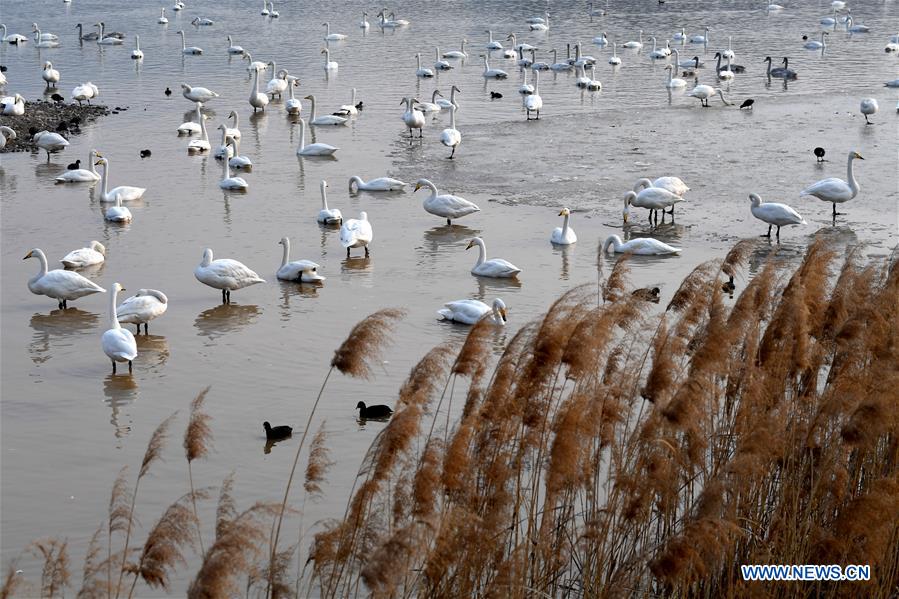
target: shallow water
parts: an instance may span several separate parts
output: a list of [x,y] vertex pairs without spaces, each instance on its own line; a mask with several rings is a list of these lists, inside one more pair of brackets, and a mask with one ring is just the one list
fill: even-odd
[[[830,2],[808,2],[777,15],[758,10],[759,2],[611,2],[611,15],[590,21],[582,7],[555,7],[549,34],[523,33],[525,17],[543,13],[545,2],[412,3],[395,6],[412,27],[381,33],[375,26],[363,37],[357,26],[364,4],[279,3],[280,20],[259,17],[259,3],[193,1],[166,26],[157,25],[158,6],[110,1],[61,3],[41,8],[20,0],[5,0],[2,18],[12,32],[26,33],[33,21],[62,38],[60,49],[1,46],[0,63],[9,67],[7,93],[41,96],[40,62],[50,59],[62,73],[61,92],[89,79],[100,87],[102,103],[129,108],[86,128],[60,156],[4,154],[0,164],[2,344],[2,554],[4,564],[37,536],[68,536],[79,567],[83,547],[104,515],[111,483],[122,464],[137,465],[152,431],[171,411],[182,410],[166,459],[142,487],[139,511],[145,529],[188,485],[179,441],[189,400],[212,384],[206,407],[214,419],[215,451],[194,473],[199,486],[214,485],[235,469],[239,503],[279,499],[298,438],[277,444],[267,455],[261,421],[302,426],[337,345],[357,320],[381,307],[396,306],[409,310],[372,381],[332,377],[319,415],[327,421],[334,466],[323,502],[306,505],[305,524],[340,514],[362,455],[383,424],[356,422],[355,402],[392,404],[402,378],[427,349],[445,340],[462,341],[467,329],[436,321],[435,312],[446,300],[502,297],[509,307],[510,325],[497,333],[496,349],[566,289],[597,280],[596,244],[610,234],[641,236],[650,231],[642,210],[634,210],[630,227],[622,231],[622,196],[638,177],[677,174],[693,188],[674,219],[651,232],[684,251],[679,257],[632,259],[633,284],[661,286],[663,307],[682,277],[702,261],[723,256],[735,241],[766,230],[749,212],[748,193],[791,204],[808,219],[808,227],[783,229],[779,256],[796,261],[817,232],[844,246],[863,243],[869,255],[885,255],[897,242],[896,92],[881,85],[899,76],[899,59],[882,51],[899,15],[896,1],[859,3],[852,15],[875,32],[867,35],[830,34],[825,54],[803,50],[801,34],[816,35]],[[42,247],[52,261],[93,239],[108,246],[107,262],[87,275],[105,287],[160,288],[170,297],[171,309],[140,337],[134,376],[113,375],[98,343],[106,322],[106,296],[83,297],[65,312],[25,287],[38,264],[20,259],[31,247]],[[619,51],[624,65],[613,71],[591,39],[603,31],[619,41],[700,29],[712,26],[711,52],[687,45],[682,59],[699,53],[706,63],[730,35],[737,58],[748,70],[724,89],[731,100],[756,99],[754,111],[725,109],[716,98],[706,110],[683,92],[667,95],[663,65],[633,51]],[[341,147],[336,160],[297,159],[298,130],[276,100],[264,114],[251,115],[245,62],[226,56],[227,34],[261,60],[272,60],[301,78],[300,96],[315,93],[320,114],[348,101],[355,86],[366,109],[346,128],[315,127],[313,139]],[[490,65],[510,72],[508,81],[484,83],[478,58],[489,28],[548,49],[581,40],[585,54],[595,55],[603,92],[581,92],[570,74],[544,75],[539,82],[545,106],[539,121],[526,122],[516,91],[521,79],[514,61],[494,57]],[[207,105],[211,133],[232,108],[241,114],[241,151],[255,163],[247,194],[226,194],[216,186],[222,169],[212,157],[189,157],[175,129],[194,107],[178,93],[182,81],[211,88],[222,95]],[[96,186],[55,186],[53,176],[95,147],[111,161],[111,182],[148,188],[128,226],[106,224]],[[482,211],[449,227],[420,208],[426,193],[347,194],[346,181],[354,174],[367,178],[389,175],[412,182],[421,176],[480,205]],[[398,100],[407,94],[429,99],[435,86],[446,92],[454,82],[462,89],[457,123],[464,140],[453,162],[437,138],[449,115],[430,120],[423,142],[405,140]],[[371,259],[345,258],[335,232],[316,225],[321,179],[329,180],[329,201],[349,218],[367,210],[375,235]],[[269,282],[235,292],[230,306],[192,276],[205,247],[248,264]],[[845,154],[854,148],[866,158],[855,165],[862,190],[833,228],[829,205],[797,193],[824,176],[845,177]],[[523,269],[519,285],[478,279],[467,272],[477,256],[463,250],[472,235],[484,235],[490,256],[503,256]],[[102,19],[112,29],[139,34],[146,57],[139,65],[129,59],[132,40],[117,48],[78,43],[72,26]],[[283,235],[292,240],[292,257],[318,261],[328,281],[319,288],[277,282]],[[430,81],[415,80],[415,51],[431,65],[434,42],[453,50],[464,35],[472,59]],[[571,207],[579,244],[562,251],[547,241],[563,205]],[[330,45],[340,73],[325,77],[319,52],[324,20],[351,39]],[[762,58],[789,55],[798,81],[767,84]],[[882,111],[865,127],[857,102],[867,96],[877,97]],[[773,244],[760,240],[746,277],[767,260]],[[179,28],[205,55],[181,58]],[[187,25],[198,14],[217,20],[212,28]],[[811,149],[825,146],[828,162],[816,164]],[[214,506],[207,505],[200,517],[211,526]],[[704,69],[700,82],[712,82],[711,68]],[[34,580],[35,563],[20,564]],[[147,161],[137,155],[145,147],[154,153]],[[506,97],[491,102],[493,89]]]

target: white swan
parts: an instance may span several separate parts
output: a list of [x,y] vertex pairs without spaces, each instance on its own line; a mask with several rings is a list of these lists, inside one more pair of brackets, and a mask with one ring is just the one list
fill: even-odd
[[634,192],[639,192],[643,189],[648,188],[661,188],[671,193],[682,197],[690,189],[679,177],[673,176],[663,176],[652,180],[645,178],[638,179],[634,188]]
[[455,67],[446,60],[442,59],[439,47],[435,47],[435,58],[434,69],[442,71],[451,70]]
[[263,62],[259,61],[253,61],[251,53],[245,52],[242,58],[248,62],[247,72],[252,74],[254,71],[267,70],[267,64]]
[[322,207],[317,216],[317,222],[321,224],[330,225],[340,225],[343,220],[342,215],[340,210],[336,208],[330,209],[327,202],[326,188],[329,186],[326,181],[322,180],[320,184],[321,199]]
[[877,102],[875,98],[866,98],[861,101],[860,106],[860,111],[864,116],[867,124],[871,124],[867,117],[870,115],[874,115],[878,111],[879,107]]
[[724,59],[728,59],[732,60],[735,59],[735,53],[732,49],[732,36],[728,36],[728,48],[722,52],[722,56]]
[[32,140],[39,148],[45,150],[47,154],[47,161],[50,162],[50,154],[64,150],[70,144],[67,140],[59,134],[54,132],[45,131],[38,132],[33,135]]
[[167,297],[163,292],[153,289],[139,289],[136,294],[124,300],[117,308],[117,317],[120,323],[136,324],[138,334],[140,334],[140,325],[144,324],[144,331],[148,336],[148,323],[166,312],[168,302]]
[[100,155],[93,149],[89,152],[88,169],[80,168],[79,169],[67,170],[54,180],[58,183],[81,182],[94,182],[99,181],[101,177],[95,168],[95,158]]
[[666,87],[670,89],[682,88],[686,86],[686,81],[683,79],[674,77],[674,66],[670,64],[665,66],[665,68],[668,72],[668,77]]
[[58,70],[53,68],[51,61],[46,61],[43,65],[42,78],[46,83],[46,88],[55,87],[60,80],[60,74]]
[[443,145],[452,149],[449,159],[453,159],[455,150],[461,143],[462,139],[461,132],[456,127],[456,107],[454,106],[450,108],[450,126],[442,131],[440,135],[440,140]]
[[364,247],[365,257],[369,257],[370,253],[369,246],[373,238],[373,233],[371,225],[368,220],[367,213],[362,210],[358,219],[349,219],[344,222],[340,230],[340,242],[347,252],[347,258],[350,258],[350,250],[353,248]]
[[821,180],[800,192],[800,196],[809,195],[833,204],[833,219],[839,214],[836,210],[836,203],[844,203],[856,197],[860,189],[853,170],[853,161],[857,159],[864,160],[862,156],[855,151],[850,151],[847,160],[847,176],[848,182],[838,178],[829,178]]
[[37,274],[27,281],[27,286],[34,295],[44,295],[57,300],[59,308],[63,309],[67,307],[67,301],[73,301],[79,298],[96,293],[106,292],[103,288],[76,272],[59,269],[48,271],[48,261],[42,249],[35,248],[27,253],[23,259],[36,258],[40,261],[40,268]]
[[160,16],[157,20],[158,25],[159,24],[166,24],[169,22],[166,16],[165,15],[165,7],[162,7]]
[[268,1],[269,0],[263,0],[263,8],[261,12],[259,13],[263,16],[269,16]]
[[288,99],[285,103],[285,109],[288,114],[293,115],[299,115],[302,110],[302,104],[299,99],[295,98],[294,89],[299,86],[299,79],[290,75],[288,78],[288,88],[289,95]]
[[275,61],[270,61],[268,64],[271,68],[273,75],[272,79],[267,84],[266,89],[266,93],[272,96],[272,100],[276,94],[280,98],[282,94],[288,87],[288,80],[287,82],[288,71],[284,69],[278,70],[277,69]]
[[602,84],[600,80],[595,79],[595,64],[590,64],[586,66],[588,66],[591,72],[591,78],[586,85],[586,89],[590,91],[600,91],[602,88]]
[[591,80],[587,75],[585,65],[575,65],[576,78],[575,82],[577,87],[582,88],[586,88]]
[[104,216],[105,220],[118,223],[130,223],[133,219],[132,214],[128,208],[123,206],[121,198],[117,198],[116,202],[105,211]]
[[709,107],[708,100],[710,98],[717,94],[725,105],[732,105],[725,99],[722,89],[703,84],[695,86],[688,95],[700,99],[702,107]]
[[202,129],[199,121],[202,120],[202,114],[201,109],[203,105],[202,102],[197,102],[196,107],[197,121],[188,121],[181,124],[177,129],[179,135],[191,135],[201,133]]
[[460,59],[464,59],[468,57],[468,55],[465,51],[465,44],[467,43],[467,39],[462,39],[460,46],[460,50],[455,50],[444,52],[442,55],[443,58]]
[[482,56],[484,60],[484,66],[483,77],[490,79],[504,79],[508,78],[508,73],[500,69],[491,69],[488,62],[488,58],[486,54]]
[[673,214],[673,206],[677,203],[683,201],[683,198],[664,189],[652,187],[642,190],[639,194],[633,191],[628,191],[624,197],[623,221],[628,222],[630,205],[650,209],[650,220],[657,215],[656,211],[661,210],[666,213],[665,208],[671,208],[671,214]]
[[238,290],[259,283],[266,282],[253,271],[240,262],[232,259],[214,259],[212,248],[205,248],[201,262],[194,270],[195,278],[200,282],[213,288],[221,290],[223,303],[230,303],[230,297],[231,291]]
[[402,118],[406,126],[410,132],[410,144],[413,137],[413,130],[418,129],[420,133],[419,137],[423,136],[422,130],[426,123],[424,115],[420,111],[414,110],[414,104],[418,102],[417,99],[405,97],[400,104],[406,104],[406,110],[403,115]]
[[116,373],[116,362],[127,362],[129,373],[132,372],[132,362],[138,355],[136,342],[133,334],[128,330],[121,327],[117,317],[116,306],[117,293],[125,289],[117,282],[112,285],[109,300],[109,329],[102,334],[101,345],[104,352],[111,360],[114,374]]
[[602,32],[600,36],[597,36],[593,38],[592,42],[599,47],[602,48],[606,47],[609,43],[606,32]]
[[202,48],[194,46],[192,47],[186,47],[185,34],[183,30],[180,30],[176,33],[180,34],[182,43],[182,55],[201,55],[203,52]]
[[475,266],[471,269],[471,273],[475,275],[496,278],[515,278],[522,270],[502,258],[486,259],[486,247],[483,239],[479,237],[475,237],[469,243],[465,250],[477,246],[479,250],[479,254]]
[[233,157],[229,158],[229,164],[232,169],[250,169],[253,165],[252,161],[246,156],[240,155],[240,138],[236,138],[230,135],[230,132],[228,136],[234,143]]
[[570,211],[568,208],[564,208],[558,215],[564,217],[562,226],[554,229],[551,235],[551,243],[559,245],[569,245],[577,242],[577,236],[574,231],[569,225],[570,215]]
[[553,61],[549,68],[554,71],[558,72],[569,71],[573,69],[573,64],[569,63],[567,60],[563,61],[558,61],[557,55],[558,53],[556,49],[553,49],[551,52],[553,56]]
[[432,78],[435,76],[433,70],[421,66],[421,57],[420,53],[416,53],[416,59],[417,65],[416,76],[420,78]]
[[473,213],[480,211],[480,208],[475,204],[461,197],[448,194],[439,194],[435,184],[427,179],[419,179],[413,191],[416,192],[421,188],[426,187],[430,189],[431,193],[423,202],[423,207],[426,212],[447,219],[447,225],[451,225],[453,219],[458,219]]
[[360,22],[359,23],[359,27],[362,29],[367,30],[370,28],[370,24],[367,19],[368,13],[364,11],[362,13],[362,18]]
[[254,109],[254,114],[259,109],[264,110],[269,102],[268,96],[259,92],[259,76],[260,70],[258,69],[253,71],[253,80],[248,101]]
[[455,98],[455,93],[461,93],[461,91],[455,84],[451,88],[451,94],[449,100],[442,98],[435,101],[443,109],[447,109],[451,107],[460,108],[458,103]]
[[102,263],[105,261],[106,248],[99,242],[95,240],[90,242],[89,246],[72,251],[66,254],[60,261],[66,269],[76,269]]
[[241,133],[239,129],[239,115],[233,110],[229,112],[228,118],[233,119],[233,123],[232,127],[227,128],[226,131],[227,135],[235,139],[236,140],[240,140],[241,136]]
[[194,18],[191,22],[191,24],[197,27],[204,26],[210,26],[214,25],[214,21],[208,18],[198,16]]
[[611,245],[614,253],[631,253],[637,255],[662,255],[677,254],[681,252],[681,249],[673,247],[655,239],[651,238],[637,238],[623,243],[618,235],[612,235],[607,238],[602,247],[602,253],[605,254]]
[[403,191],[408,184],[402,181],[388,177],[383,177],[372,179],[366,182],[360,176],[353,176],[349,178],[349,192],[352,193],[360,191]]
[[550,14],[547,12],[543,23],[529,23],[529,31],[535,31],[544,32],[549,30],[549,24]]
[[617,66],[621,64],[621,59],[617,55],[616,44],[612,42],[612,56],[608,59],[608,63],[613,66]]
[[[229,159],[222,159],[222,178],[219,182],[219,187],[224,190],[245,191],[248,187],[247,181],[241,177],[232,177],[230,169],[230,163]],[[233,152],[234,139],[225,135],[225,126],[220,126],[223,132],[223,138],[227,140]]]
[[331,33],[329,21],[322,24],[326,29],[326,34],[323,40],[330,41],[341,41],[347,39],[348,35],[337,33]]
[[807,224],[804,218],[790,206],[781,203],[765,202],[763,203],[759,195],[752,193],[749,196],[751,203],[751,212],[753,216],[769,225],[767,234],[762,236],[770,238],[772,225],[777,227],[776,237],[779,241],[779,235],[781,226]]
[[[53,35],[51,34],[42,34],[39,28],[34,27],[33,30],[35,46],[37,48],[57,48],[60,44],[58,39],[49,39],[42,36],[46,35]],[[122,44],[121,40],[117,40],[117,43]],[[101,39],[98,43],[104,43]],[[53,38],[56,38],[55,34]]]
[[139,35],[135,35],[135,47],[131,53],[131,58],[137,60],[141,60],[144,58],[144,54],[140,47],[139,42],[140,40]]
[[303,98],[309,100],[310,104],[310,125],[326,126],[333,125],[345,125],[348,119],[337,115],[330,115],[316,116],[316,99],[314,95],[308,95]]
[[269,5],[270,9],[269,12],[269,17],[272,19],[278,18],[280,17],[280,13],[275,9],[274,2],[270,0]]
[[4,97],[0,100],[0,104],[2,104],[2,114],[6,116],[20,116],[25,114],[25,101],[24,97],[17,93],[13,96],[9,97]]
[[519,86],[518,93],[524,95],[529,95],[534,93],[534,86],[528,83],[527,78],[528,69],[526,67],[523,71],[523,83]]
[[326,278],[318,274],[319,265],[309,260],[305,260],[289,261],[290,245],[289,238],[285,236],[280,239],[279,244],[283,246],[282,261],[276,275],[279,280],[291,281],[301,283],[318,283],[324,281]]
[[531,120],[530,114],[532,111],[536,112],[536,120],[539,120],[540,111],[543,106],[542,98],[539,93],[539,71],[534,71],[535,83],[534,92],[524,98],[524,106],[526,110],[526,120]]
[[0,150],[6,147],[8,140],[13,140],[17,139],[17,135],[15,131],[9,127],[5,126],[0,126]]
[[145,188],[134,187],[130,186],[119,186],[112,189],[108,190],[109,163],[107,159],[96,153],[99,158],[95,165],[102,165],[103,169],[102,177],[100,201],[105,202],[132,201],[141,199],[146,190]]
[[207,115],[200,115],[201,138],[194,139],[190,140],[187,146],[188,153],[202,153],[211,150],[211,145],[209,141],[207,128],[205,123],[208,119]]
[[680,31],[675,33],[672,37],[673,40],[678,41],[685,42],[687,38],[684,27]]
[[415,104],[413,109],[424,113],[429,113],[440,112],[442,109],[441,105],[437,103],[437,95],[442,96],[442,93],[436,88],[432,93],[432,98],[431,102],[424,102],[418,101]]
[[704,35],[700,34],[695,34],[690,36],[688,41],[693,44],[708,44],[709,40],[709,33],[711,29],[708,27],[704,27]]
[[821,34],[820,41],[809,40],[804,44],[804,48],[813,50],[826,48],[825,36],[829,35],[827,31],[822,31]]
[[305,145],[305,133],[306,123],[301,117],[298,121],[300,129],[300,141],[296,153],[299,156],[331,156],[337,152],[340,148],[322,143],[314,143],[309,145]]
[[227,50],[228,54],[239,55],[243,55],[245,51],[241,46],[233,44],[232,36],[228,35],[227,38],[228,44],[228,48]]
[[846,31],[850,33],[870,33],[870,27],[865,25],[853,25],[853,20],[850,14],[846,20]]
[[643,48],[643,30],[639,30],[639,35],[638,41],[628,41],[623,44],[622,43],[622,47],[630,49],[638,49],[638,50]]
[[0,37],[0,41],[14,45],[21,43],[27,42],[28,38],[21,34],[7,34],[7,28],[5,24],[0,24],[0,29],[2,29],[2,37]]
[[661,48],[657,47],[657,38],[652,35],[651,40],[653,44],[652,50],[650,52],[650,58],[655,59],[660,59],[665,58],[671,54],[670,49],[666,48]]
[[325,56],[323,68],[327,71],[336,71],[340,68],[338,62],[330,60],[330,50],[326,48],[322,49],[321,53]]
[[485,317],[493,324],[503,326],[507,319],[506,306],[501,299],[497,298],[493,300],[492,307],[478,300],[468,299],[459,300],[446,303],[444,308],[437,311],[443,320],[451,321],[469,325],[475,324]]
[[75,87],[72,91],[71,98],[76,101],[81,105],[81,101],[86,101],[90,106],[90,100],[97,97],[99,94],[99,90],[97,86],[91,82],[88,82]]
[[181,85],[183,97],[191,101],[198,103],[205,103],[214,98],[219,97],[219,94],[204,87],[193,87],[183,82]]
[[493,39],[493,34],[492,30],[486,30],[489,36],[489,40],[485,47],[488,50],[500,50],[503,48],[501,43]]

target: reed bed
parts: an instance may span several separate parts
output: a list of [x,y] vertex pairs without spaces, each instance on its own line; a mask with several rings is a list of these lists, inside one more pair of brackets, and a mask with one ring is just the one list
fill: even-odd
[[[139,547],[130,548],[138,486],[158,455],[172,420],[165,421],[153,436],[132,491],[124,470],[114,486],[106,520],[91,540],[78,597],[132,596],[136,588],[167,589],[171,572],[187,563],[185,550],[199,551],[199,564],[188,597],[631,597],[895,597],[899,589],[899,266],[895,250],[887,259],[864,261],[856,249],[839,256],[819,239],[793,268],[772,255],[733,301],[727,301],[721,282],[741,271],[753,242],[741,242],[722,260],[703,263],[686,277],[663,312],[630,294],[627,259],[619,260],[599,286],[574,288],[556,301],[542,318],[521,328],[495,361],[494,332],[485,322],[474,326],[462,347],[437,346],[420,360],[399,391],[395,413],[367,451],[342,517],[319,528],[308,547],[284,546],[278,536],[288,505],[290,482],[280,503],[260,502],[239,513],[227,478],[221,488],[214,535],[203,548],[196,506],[210,491],[192,488],[167,509]],[[742,564],[871,564],[870,582],[745,583],[739,570]],[[336,352],[330,372],[367,377],[400,312],[383,310],[360,323]],[[65,539],[37,541],[30,549],[44,560],[42,580],[28,585],[10,570],[3,582],[2,598],[17,592],[56,596],[72,585]],[[330,465],[323,427],[310,445],[303,496],[320,494]],[[204,455],[213,434],[202,411],[205,391],[193,402],[185,447],[188,464]]]

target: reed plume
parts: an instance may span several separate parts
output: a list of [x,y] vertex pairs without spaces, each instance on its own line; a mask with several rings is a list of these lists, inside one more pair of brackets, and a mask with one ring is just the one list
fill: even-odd
[[98,599],[109,594],[110,590],[110,579],[103,580],[98,578],[103,569],[104,561],[100,560],[103,551],[101,539],[105,529],[105,523],[101,522],[89,542],[82,569],[82,580],[81,587],[76,595],[78,599]]
[[25,586],[25,580],[17,570],[18,558],[9,561],[6,573],[3,579],[3,583],[0,587],[0,599],[9,599],[13,597],[18,589]]
[[42,597],[53,597],[58,591],[62,596],[65,588],[70,586],[70,577],[68,549],[68,541],[53,538],[34,541],[28,548],[33,555],[43,560],[40,589]]
[[212,444],[212,432],[209,424],[211,417],[202,410],[205,399],[211,387],[206,387],[191,401],[189,422],[184,435],[183,446],[188,466],[190,493],[194,517],[194,522],[197,527],[197,537],[200,545],[201,553],[205,553],[200,526],[200,522],[196,506],[196,496],[192,473],[192,462],[207,456]]
[[305,475],[304,488],[307,494],[314,496],[320,496],[322,492],[321,484],[325,481],[325,477],[329,468],[335,463],[330,460],[330,453],[326,444],[326,433],[323,420],[310,445],[310,451]]

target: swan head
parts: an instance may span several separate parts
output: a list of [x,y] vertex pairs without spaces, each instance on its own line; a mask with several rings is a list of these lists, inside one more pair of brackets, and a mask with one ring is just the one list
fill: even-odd
[[36,248],[35,248],[31,250],[23,257],[23,260],[28,259],[33,257],[37,257],[37,252],[40,252],[40,250]]
[[108,166],[108,162],[106,158],[101,157],[95,162],[95,166],[101,166],[101,164],[104,168]]
[[627,223],[629,215],[629,207],[633,201],[637,196],[636,192],[632,191],[628,191],[624,197],[623,222]]
[[563,208],[558,215],[559,216],[569,216],[570,214],[570,210],[567,208]]
[[328,184],[326,180],[322,180],[320,183],[320,188],[323,190],[327,188],[328,186]]
[[369,221],[368,220],[367,212],[363,211],[361,211],[359,220],[365,221]]
[[504,302],[499,298],[495,298],[492,304],[494,313],[496,313],[501,317],[503,322],[507,322],[507,315],[506,306]]
[[857,159],[864,160],[864,159],[858,152],[852,151],[850,155],[852,157],[850,158]]
[[112,293],[116,293],[127,290],[122,285],[117,282],[112,285]]
[[213,260],[213,252],[211,248],[204,249],[201,265],[204,266],[208,266]]
[[106,250],[105,246],[98,241],[95,240],[90,242],[90,248],[105,256],[106,254]]
[[280,245],[286,245],[290,242],[289,241],[288,237],[284,236],[286,237],[282,237],[278,243]]
[[479,246],[483,246],[483,240],[478,237],[474,237],[476,238],[472,238],[466,248],[466,250],[473,248],[471,247]]
[[192,89],[191,86],[185,83],[183,83],[182,82],[181,87],[184,91],[188,92]]
[[753,206],[757,206],[761,203],[761,199],[759,195],[755,193],[749,193],[749,198]]

